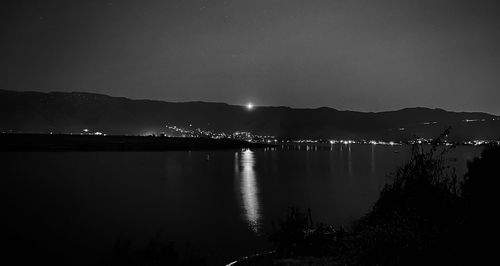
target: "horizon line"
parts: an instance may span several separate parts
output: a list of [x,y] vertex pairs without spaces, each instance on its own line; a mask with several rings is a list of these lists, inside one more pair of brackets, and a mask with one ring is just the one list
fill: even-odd
[[[348,109],[338,109],[334,107],[328,106],[306,107],[301,107],[281,105],[260,105],[252,102],[254,108],[286,108],[300,110],[308,110],[329,109],[341,112],[375,113],[381,113],[401,111],[409,109],[416,109],[439,110],[447,112],[464,113],[474,113],[492,115],[500,118],[500,115],[483,111],[455,110],[446,109],[439,107],[418,106],[406,107],[402,107],[397,109],[377,111],[367,111]],[[177,101],[171,101],[163,99],[137,98],[133,98],[125,96],[117,96],[103,93],[87,91],[52,91],[22,90],[9,90],[0,88],[0,91],[23,93],[35,93],[48,94],[52,93],[75,94],[81,93],[82,94],[91,94],[104,96],[114,98],[123,98],[134,101],[154,101],[159,102],[180,104],[185,103],[194,103],[217,104],[221,104],[245,108],[246,104],[240,104],[212,101],[197,100]]]

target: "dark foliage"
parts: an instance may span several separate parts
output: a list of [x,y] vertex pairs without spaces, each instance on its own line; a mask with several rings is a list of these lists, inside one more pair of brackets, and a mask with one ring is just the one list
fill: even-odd
[[293,208],[274,235],[272,239],[278,243],[277,253],[281,256],[329,256],[335,258],[335,264],[364,265],[476,265],[495,255],[491,241],[496,240],[495,193],[498,188],[500,153],[500,147],[492,146],[485,149],[480,157],[468,163],[468,172],[461,183],[457,181],[457,177],[453,168],[449,167],[447,153],[451,148],[441,145],[441,139],[447,135],[447,130],[432,142],[430,146],[417,145],[413,146],[411,157],[393,176],[393,181],[384,187],[371,212],[355,222],[351,231],[341,233],[332,229],[329,238],[308,238],[305,232],[314,228],[307,215]]
[[[476,210],[482,212],[486,208],[493,207],[494,203],[495,193],[498,189],[500,174],[500,146],[489,146],[483,150],[480,157],[468,162],[468,172],[465,176],[465,179],[463,185],[463,197],[469,204],[468,206],[470,211]],[[476,214],[481,215],[481,212]]]
[[114,265],[137,266],[162,266],[160,265],[185,266],[205,265],[207,264],[205,260],[199,256],[193,247],[188,242],[183,249],[176,248],[173,242],[162,241],[161,234],[158,234],[151,239],[146,247],[140,248],[132,248],[132,244],[130,240],[117,240],[114,247],[115,254],[114,259]]
[[333,247],[338,244],[342,240],[345,231],[341,228],[337,230],[332,226],[327,226],[323,224],[318,224],[314,225],[310,208],[306,213],[295,207],[291,207],[285,219],[279,221],[275,232],[271,233],[269,237],[276,245],[276,256],[281,257],[306,256],[322,256],[329,255]]
[[485,262],[493,258],[496,254],[496,245],[491,244],[497,241],[498,231],[498,216],[497,211],[498,193],[500,174],[500,146],[491,146],[484,149],[480,158],[476,158],[468,163],[468,170],[462,187],[465,204],[465,213],[463,230],[462,232],[463,242],[461,254],[468,254],[465,258],[470,264],[478,264],[478,262]]
[[401,265],[409,265],[426,264],[430,262],[447,264],[457,262],[456,252],[458,248],[454,239],[462,223],[463,211],[463,202],[459,193],[459,184],[454,170],[448,166],[446,154],[451,149],[439,145],[447,131],[432,142],[432,146],[413,145],[411,159],[395,173],[393,182],[385,186],[371,212],[357,222],[352,233],[356,236],[355,243],[357,247],[355,252],[356,260],[362,264]]

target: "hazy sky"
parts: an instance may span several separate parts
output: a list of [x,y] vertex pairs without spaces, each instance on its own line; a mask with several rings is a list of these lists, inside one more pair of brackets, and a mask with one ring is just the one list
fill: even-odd
[[177,101],[203,100],[241,104],[251,100],[259,105],[284,105],[298,107],[330,106],[335,108],[368,111],[390,110],[404,107],[423,106],[465,111],[483,111],[500,114],[500,4],[498,0],[267,0],[231,0],[95,1],[45,0],[41,1],[14,1],[1,7],[0,88],[18,90],[61,91],[89,91],[119,96]]

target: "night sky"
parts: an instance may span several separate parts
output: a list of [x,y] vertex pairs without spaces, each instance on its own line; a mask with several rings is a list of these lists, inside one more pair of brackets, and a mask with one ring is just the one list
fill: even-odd
[[500,4],[498,0],[377,0],[263,0],[191,1],[187,0],[139,1],[52,1],[11,1],[1,7],[0,88],[12,90],[63,91],[87,91],[134,98],[179,101],[199,100],[242,104],[251,101],[258,105],[283,105],[297,107],[328,107],[365,111],[377,111],[419,106],[462,111],[484,111],[500,115]]

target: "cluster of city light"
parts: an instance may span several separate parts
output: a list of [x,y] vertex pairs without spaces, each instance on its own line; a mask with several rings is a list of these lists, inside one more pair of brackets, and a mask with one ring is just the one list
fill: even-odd
[[[191,129],[187,129],[182,127],[174,126],[167,125],[166,128],[173,134],[160,133],[160,136],[173,137],[173,136],[180,137],[204,137],[218,139],[224,138],[228,138],[228,135],[224,133],[209,131],[211,130],[206,130],[199,128]],[[192,127],[192,125],[189,126]]]
[[421,138],[416,138],[418,139],[408,141],[409,144],[429,144],[432,140],[433,139]]
[[466,141],[462,144],[467,145],[479,146],[482,145],[489,145],[493,144],[500,145],[500,140],[472,140],[470,141]]
[[342,144],[346,145],[350,144],[354,144],[357,142],[354,140],[330,140],[329,143],[332,144]]
[[369,141],[369,144],[376,145],[388,145],[393,146],[398,145],[402,145],[402,143],[398,142],[391,141],[385,142],[387,141],[380,141],[373,140]]
[[349,145],[350,144],[362,144],[383,145],[392,145],[390,146],[398,145],[402,145],[402,142],[391,141],[371,140],[351,140],[337,139],[327,140],[319,139],[321,140],[305,139],[298,139],[300,140],[296,140],[278,141],[281,143],[286,143],[307,144],[313,144],[328,143],[332,145],[337,144]]
[[[105,136],[107,135],[101,132],[97,131],[92,132],[92,131],[86,128],[82,130],[83,131],[78,134],[83,135],[92,135],[101,136]],[[52,134],[52,132],[49,133]],[[70,133],[71,135],[73,134],[71,133]]]
[[319,140],[305,139],[302,139],[298,140],[287,141],[285,142],[301,143],[318,143],[322,141]]
[[265,142],[270,143],[277,142],[277,140],[274,136],[268,135],[257,135],[250,132],[238,131],[233,133],[228,137],[234,139],[243,140],[251,142]]
[[[461,121],[467,123],[472,122],[484,122],[488,120],[486,119],[482,118],[484,119],[465,119]],[[431,121],[429,122],[424,122],[421,124],[426,125],[436,124],[439,122]],[[500,118],[498,117],[494,118],[492,118],[491,121],[495,121],[500,120]]]
[[[484,122],[487,120],[485,119],[465,119],[461,121],[468,123],[466,122],[480,122],[478,121],[483,122]],[[493,121],[496,119],[492,119]]]
[[342,144],[346,145],[351,144],[362,144],[381,145],[388,145],[392,146],[397,145],[402,145],[402,143],[393,141],[389,141],[373,140],[330,140],[329,143],[332,144]]
[[[174,126],[167,125],[166,128],[173,133],[173,135],[164,133],[164,132],[160,134],[160,136],[173,137],[173,136],[182,137],[197,137],[217,139],[234,139],[247,141],[252,142],[263,142],[270,143],[277,142],[276,137],[268,135],[264,135],[264,136],[251,133],[252,132],[239,131],[231,133],[219,132],[212,131],[207,129],[196,128],[192,129],[187,129],[182,127]],[[192,127],[192,125],[189,126]]]
[[[406,141],[393,141],[371,140],[326,140],[314,140],[310,139],[300,140],[294,140],[278,141],[278,143],[285,143],[306,144],[310,144],[315,145],[323,143],[329,143],[330,145],[339,144],[345,145],[354,144],[384,145],[393,146],[408,144],[410,145],[417,144],[429,144],[434,140],[430,138],[417,138],[417,139]],[[450,146],[455,145],[472,145],[476,146],[485,145],[500,145],[500,140],[474,140],[458,142],[451,142],[447,140],[441,140],[440,145]]]
[[[194,133],[192,130],[188,130],[180,127],[166,125],[166,127],[167,129],[176,133],[181,137],[195,137]],[[159,136],[172,136],[163,132],[159,134],[161,135]]]

